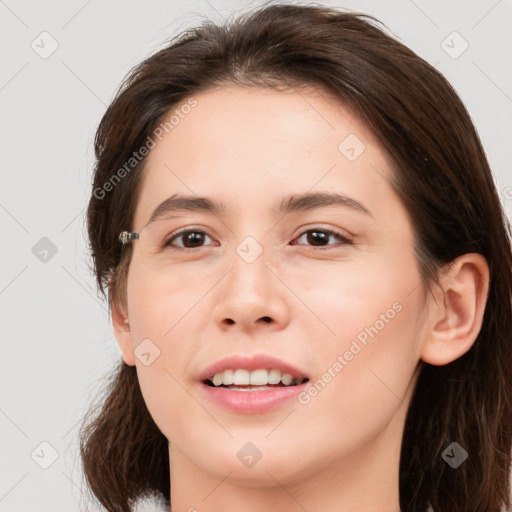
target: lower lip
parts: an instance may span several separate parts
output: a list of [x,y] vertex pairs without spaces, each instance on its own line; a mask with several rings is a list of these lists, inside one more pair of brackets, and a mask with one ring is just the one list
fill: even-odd
[[202,383],[200,384],[209,399],[224,408],[238,413],[253,414],[263,413],[276,408],[285,402],[297,396],[305,387],[310,381],[293,386],[279,387],[257,391],[239,391],[218,387],[212,387]]

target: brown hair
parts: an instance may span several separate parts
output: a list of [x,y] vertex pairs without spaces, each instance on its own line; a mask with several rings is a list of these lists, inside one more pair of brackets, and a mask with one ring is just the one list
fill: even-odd
[[[113,176],[147,140],[173,107],[205,89],[225,85],[279,87],[315,86],[333,94],[375,134],[394,164],[391,185],[408,209],[415,231],[415,251],[424,286],[438,281],[439,270],[462,254],[474,252],[485,256],[490,269],[490,288],[481,331],[469,352],[445,366],[422,365],[405,425],[400,462],[400,504],[402,512],[424,512],[429,503],[435,512],[497,512],[510,505],[512,361],[512,260],[509,224],[503,212],[484,150],[466,108],[442,74],[378,26],[379,21],[368,15],[315,5],[269,4],[218,26],[206,19],[198,28],[186,30],[162,49],[142,62],[127,76],[100,123],[95,138],[96,161],[92,193],[87,211],[88,233],[98,287],[104,295],[107,286],[109,304],[126,304],[125,282],[131,254],[130,243],[122,248],[117,235],[132,226],[145,160],[139,162],[114,183]],[[138,499],[152,494],[170,499],[168,444],[146,408],[134,368],[121,363],[94,409],[95,417],[80,429],[80,450],[86,479],[94,494],[109,512],[130,511]],[[456,471],[440,457],[444,449],[456,440],[470,456]]]

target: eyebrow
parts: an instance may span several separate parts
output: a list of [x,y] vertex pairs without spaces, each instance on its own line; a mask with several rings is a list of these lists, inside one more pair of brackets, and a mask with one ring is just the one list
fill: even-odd
[[[284,198],[278,208],[272,208],[271,212],[276,216],[282,214],[309,210],[331,206],[340,206],[354,210],[358,212],[374,218],[372,212],[362,204],[356,200],[347,196],[333,192],[307,192],[300,194],[293,194]],[[217,216],[226,216],[226,205],[222,203],[218,203],[207,197],[192,196],[179,194],[176,194],[162,201],[152,213],[147,225],[162,219],[171,217],[184,212],[202,212],[211,214]]]

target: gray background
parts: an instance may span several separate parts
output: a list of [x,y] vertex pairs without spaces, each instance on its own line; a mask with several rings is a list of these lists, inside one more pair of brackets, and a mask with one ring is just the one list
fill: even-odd
[[[0,512],[80,511],[80,504],[98,510],[83,492],[81,467],[77,454],[77,429],[91,399],[99,392],[103,378],[121,358],[105,305],[97,294],[86,251],[84,215],[90,189],[94,131],[122,78],[132,67],[160,47],[165,39],[200,21],[199,13],[219,21],[235,11],[260,2],[200,0],[184,4],[168,1],[0,1],[0,38],[3,51],[0,78],[2,181],[0,189],[1,268],[0,281],[1,322],[0,413]],[[473,118],[490,160],[497,186],[509,218],[512,206],[511,136],[512,130],[512,30],[512,1],[471,1],[377,0],[361,1],[318,2],[327,5],[350,8],[372,14],[383,21],[403,42],[440,70],[455,87]],[[456,30],[470,46],[457,58],[453,58],[463,47],[463,40],[451,34]],[[55,52],[44,59],[39,53],[51,50],[52,38],[59,44]],[[44,30],[52,36],[39,36]]]

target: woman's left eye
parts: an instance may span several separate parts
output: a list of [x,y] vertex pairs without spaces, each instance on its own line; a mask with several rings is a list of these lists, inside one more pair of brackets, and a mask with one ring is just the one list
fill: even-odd
[[[321,247],[324,242],[328,242],[330,237],[335,237],[339,240],[344,244],[352,244],[353,240],[347,236],[337,232],[329,229],[314,228],[305,231],[302,235],[296,239],[299,240],[304,237],[317,248],[319,243]],[[332,243],[327,245],[333,245]]]
[[[191,249],[200,247],[201,246],[196,244],[202,244],[206,237],[211,238],[207,233],[202,230],[196,229],[189,229],[173,235],[165,242],[164,247],[171,247],[181,249]],[[322,248],[327,241],[327,245],[332,245],[334,244],[328,244],[329,237],[334,237],[341,241],[344,244],[351,244],[353,243],[352,239],[347,236],[332,230],[326,229],[318,229],[314,228],[305,231],[297,238],[294,240],[299,240],[304,237],[315,247]],[[182,245],[174,246],[173,242],[179,239],[183,239]]]

